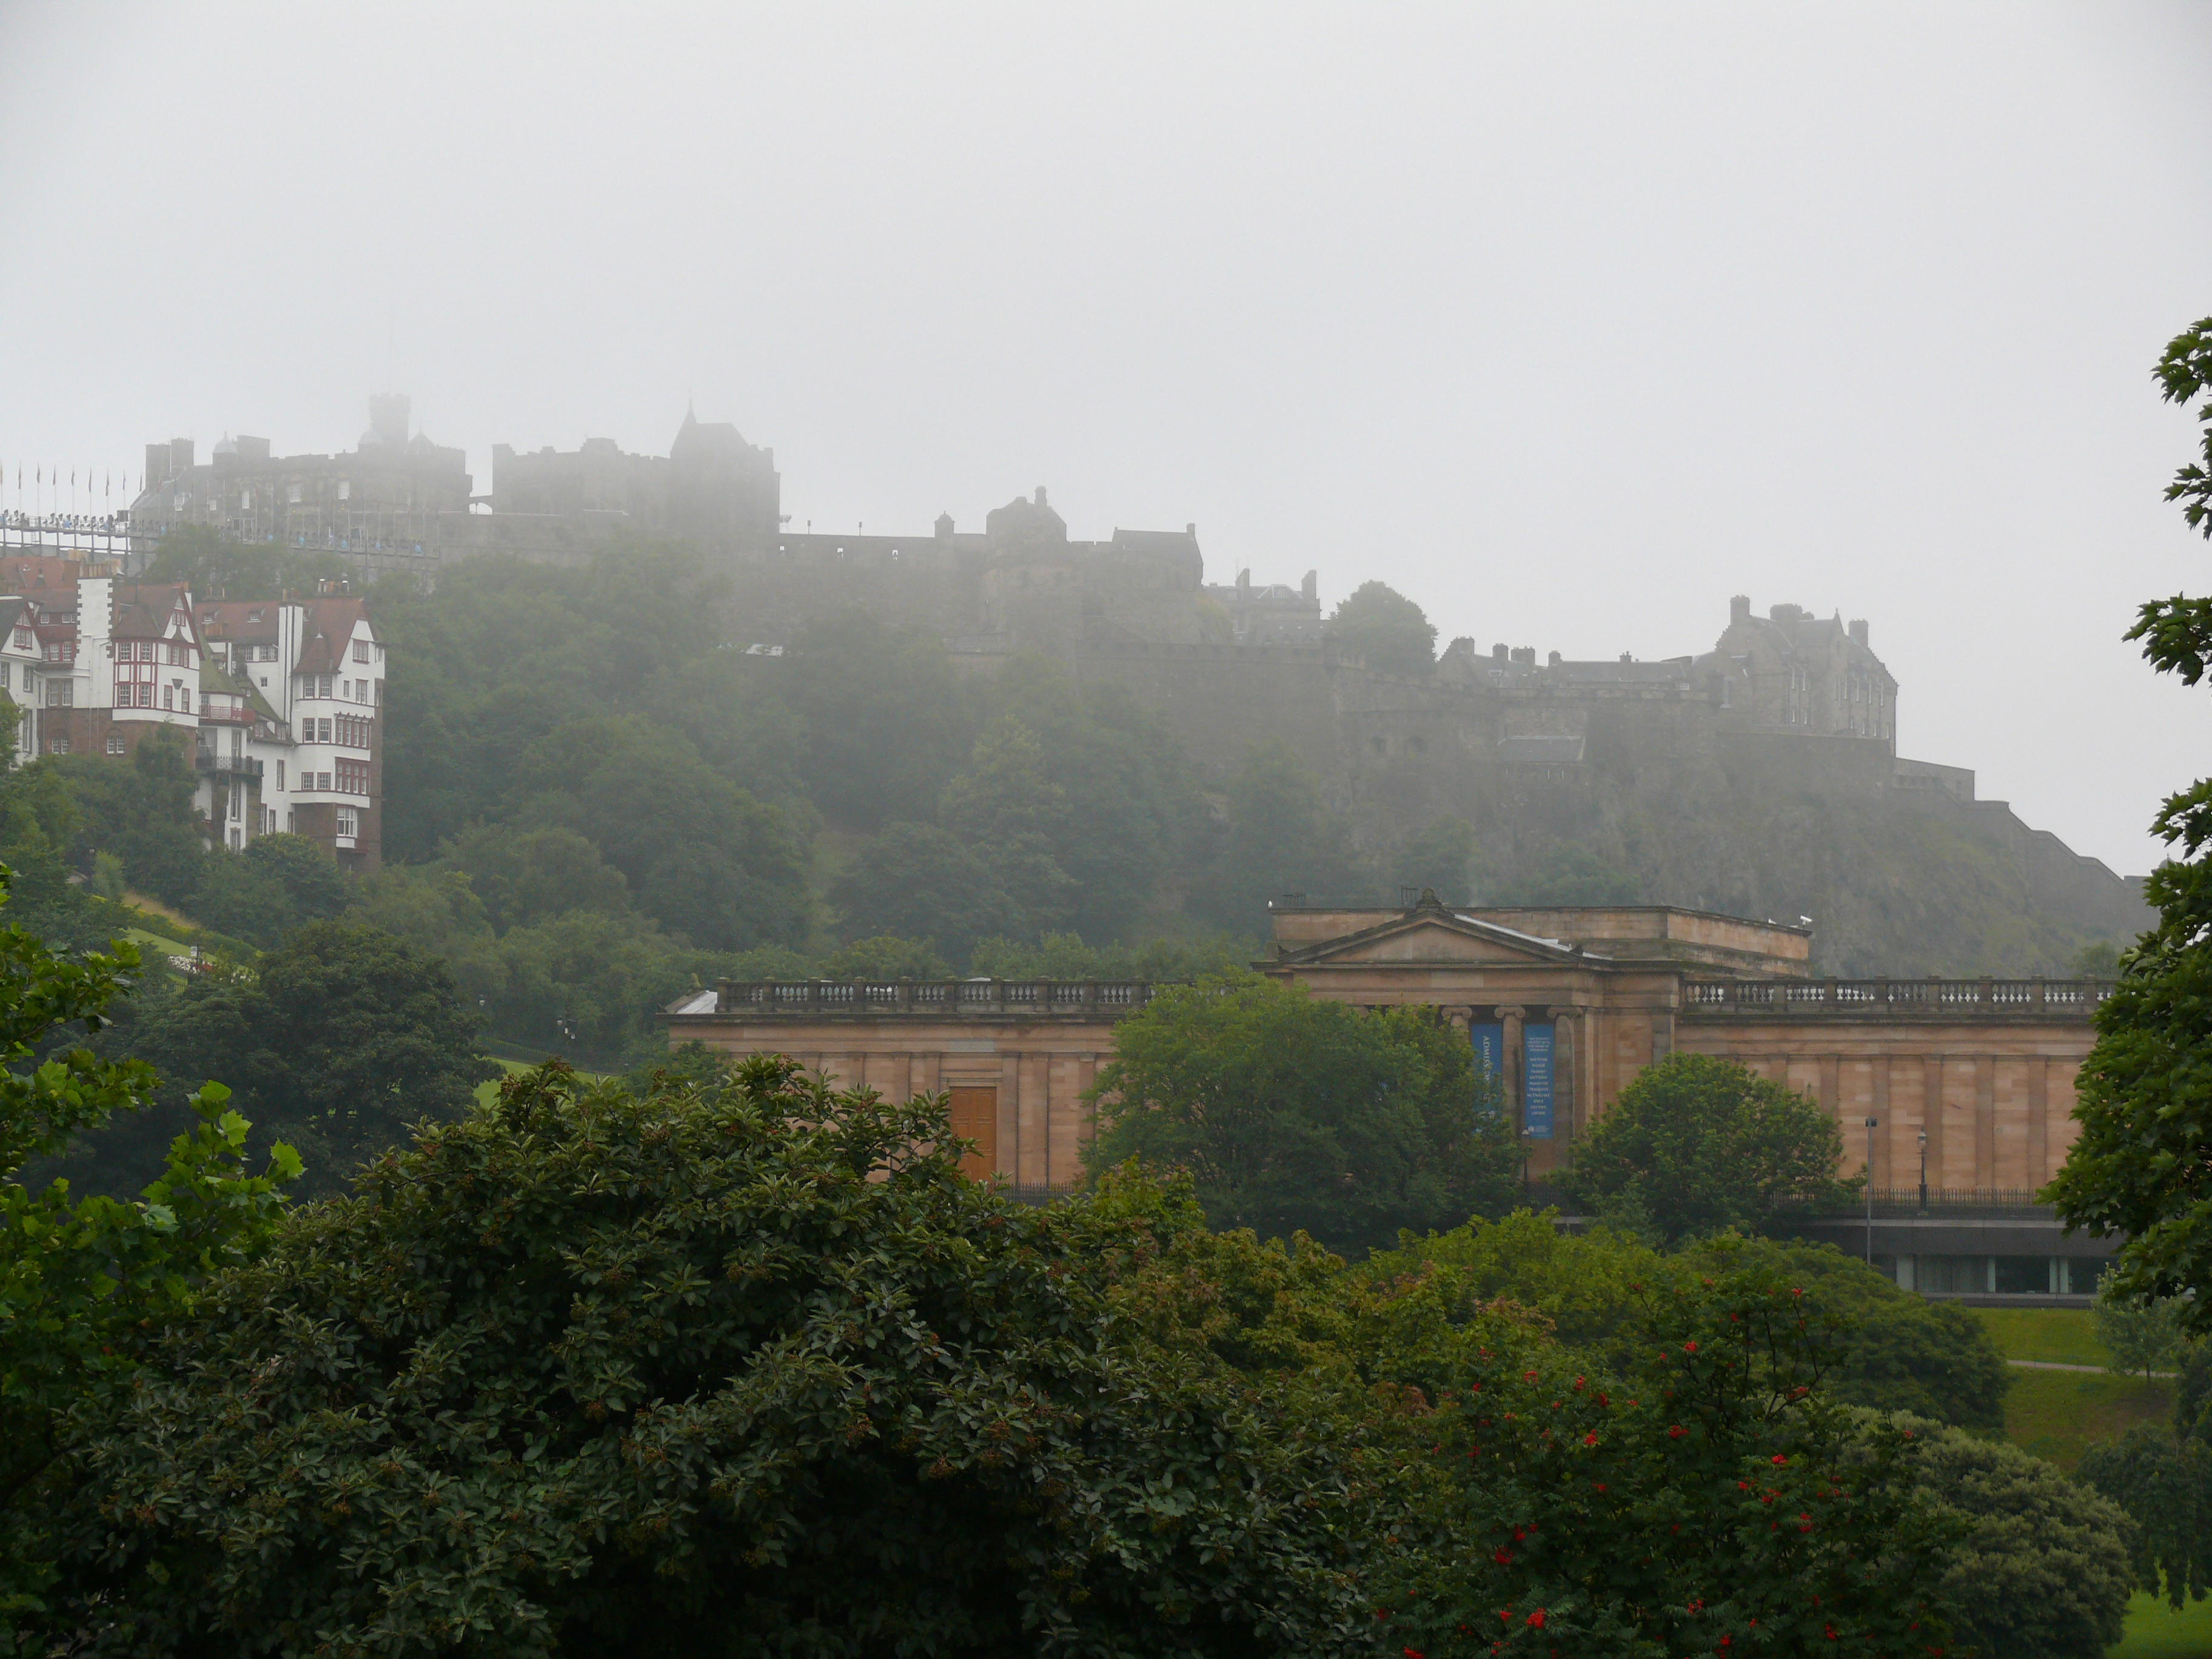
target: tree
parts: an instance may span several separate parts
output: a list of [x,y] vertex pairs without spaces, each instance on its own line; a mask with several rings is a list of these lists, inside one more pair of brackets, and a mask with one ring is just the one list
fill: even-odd
[[1923,1444],[1914,1472],[1921,1489],[1934,1498],[1939,1514],[1961,1521],[1964,1534],[1948,1554],[1943,1589],[1956,1612],[1958,1637],[1978,1652],[2013,1659],[2100,1659],[2119,1639],[2136,1573],[2136,1525],[2121,1503],[2014,1446],[1900,1413],[1864,1418],[1869,1433],[1910,1430]]
[[196,599],[275,599],[286,591],[311,591],[319,580],[343,579],[350,571],[345,557],[333,551],[295,550],[280,543],[239,542],[204,526],[179,526],[165,535],[150,553],[140,580],[155,586],[186,585]]
[[1470,873],[1478,847],[1474,830],[1465,819],[1448,815],[1437,819],[1401,842],[1391,862],[1392,878],[1399,887],[1433,890],[1448,904],[1468,902],[1473,897]]
[[976,740],[967,768],[947,782],[940,798],[939,817],[941,826],[979,850],[1022,916],[1015,931],[1028,938],[1063,924],[1072,911],[1077,885],[1055,856],[1074,827],[1067,792],[1048,776],[1044,747],[1033,729],[1010,717],[987,729]]
[[1365,889],[1346,828],[1323,795],[1322,783],[1286,743],[1278,738],[1252,746],[1228,791],[1227,826],[1215,872],[1191,895],[1195,907],[1224,930],[1251,934],[1264,926],[1266,903],[1289,892],[1339,896]]
[[[27,1163],[62,1152],[72,1136],[118,1113],[145,1112],[154,1099],[155,1075],[143,1061],[103,1060],[84,1046],[70,1047],[29,1067],[30,1056],[73,1029],[99,1031],[113,1001],[137,984],[140,962],[127,941],[109,953],[76,957],[55,953],[22,927],[0,927],[0,1650],[52,1625],[53,1541],[46,1525],[46,1506],[78,1484],[64,1426],[67,1414],[135,1370],[158,1326],[187,1312],[210,1274],[246,1261],[264,1246],[276,1225],[278,1187],[300,1171],[290,1147],[272,1148],[270,1175],[249,1176],[243,1156],[248,1123],[225,1105],[228,1091],[215,1084],[191,1097],[189,1128],[172,1143],[155,1179],[136,1201],[73,1196],[62,1181],[33,1191],[19,1178]],[[0,867],[0,896],[11,878]]]
[[142,736],[127,763],[95,756],[52,756],[40,763],[64,780],[76,809],[76,838],[70,850],[70,862],[82,867],[95,851],[106,851],[121,859],[130,884],[171,904],[190,905],[202,881],[207,854],[193,804],[197,783],[184,750],[183,735],[174,728],[161,727]]
[[785,1060],[751,1060],[725,1086],[582,1089],[558,1066],[510,1080],[497,1103],[380,1160],[351,1198],[295,1212],[267,1261],[230,1274],[151,1340],[156,1362],[88,1453],[91,1469],[64,1516],[117,1647],[150,1656],[233,1651],[264,1643],[365,1652],[441,1645],[486,1656],[746,1652],[1249,1656],[1352,1651],[1374,1626],[1358,1571],[1365,1539],[1349,1472],[1361,1454],[1298,1415],[1293,1388],[1264,1389],[1127,1334],[1111,1287],[1151,1247],[1141,1220],[1032,1210],[961,1178],[948,1139],[942,1097],[890,1107],[869,1093],[834,1094]]
[[1410,678],[1426,675],[1433,670],[1436,629],[1419,605],[1380,581],[1370,580],[1338,605],[1330,619],[1330,634],[1376,672]]
[[1826,1356],[1823,1387],[1838,1402],[1885,1411],[1902,1410],[1967,1429],[2001,1430],[2011,1370],[1986,1327],[1968,1310],[1907,1293],[1864,1264],[1828,1246],[1725,1235],[1670,1256],[1638,1239],[1599,1227],[1576,1235],[1559,1231],[1549,1217],[1521,1210],[1494,1222],[1473,1224],[1370,1257],[1366,1270],[1381,1278],[1443,1271],[1462,1276],[1474,1297],[1506,1299],[1536,1311],[1550,1322],[1557,1339],[1607,1370],[1631,1370],[1640,1358],[1650,1292],[1663,1285],[1688,1289],[1725,1274],[1757,1272],[1800,1289],[1835,1320],[1835,1352]]
[[2093,1316],[2096,1336],[2109,1354],[2108,1369],[2122,1376],[2140,1372],[2148,1379],[2154,1370],[2176,1366],[2185,1358],[2186,1339],[2184,1324],[2184,1306],[2178,1298],[2145,1299],[2125,1293],[2114,1270],[2108,1269],[2100,1278]]
[[1577,1200],[1590,1206],[1622,1194],[1634,1194],[1668,1244],[1728,1229],[1758,1231],[1789,1212],[1844,1205],[1863,1180],[1838,1181],[1834,1174],[1843,1155],[1840,1131],[1817,1103],[1729,1060],[1678,1052],[1639,1073],[1573,1149],[1571,1167],[1556,1180]]
[[895,981],[900,980],[948,980],[955,976],[953,969],[937,952],[931,940],[911,940],[888,933],[852,941],[824,960],[821,972],[825,978],[844,981],[864,979],[877,981]]
[[2094,1443],[2085,1451],[2077,1467],[2078,1478],[2121,1506],[2136,1523],[2131,1557],[2136,1583],[2148,1594],[2164,1593],[2171,1607],[2179,1611],[2187,1600],[2203,1600],[2212,1588],[2212,1447],[2192,1433],[2179,1437],[2164,1424],[2145,1423],[2134,1425],[2118,1441]]
[[1516,1187],[1518,1151],[1490,1079],[1477,1078],[1467,1038],[1421,1008],[1367,1014],[1246,972],[1156,990],[1150,1003],[1116,1027],[1115,1057],[1096,1081],[1099,1129],[1085,1157],[1095,1171],[1132,1159],[1192,1171],[1200,1199],[1215,1224],[1284,1237],[1303,1231],[1338,1249],[1386,1243],[1401,1229],[1456,1225],[1476,1210],[1502,1211]]
[[1636,878],[1587,846],[1561,845],[1550,849],[1520,887],[1518,902],[1538,906],[1590,907],[1636,902],[1639,896]]
[[1397,1276],[1381,1285],[1367,1321],[1383,1332],[1364,1369],[1398,1390],[1406,1437],[1428,1453],[1422,1488],[1383,1550],[1375,1597],[1388,1646],[1437,1659],[1697,1654],[1942,1653],[1947,1644],[1944,1572],[1964,1523],[1928,1503],[1917,1480],[1923,1437],[1901,1425],[1870,1435],[1822,1389],[1835,1335],[1813,1296],[1773,1274],[1746,1269],[1655,1288],[1639,1322],[1638,1359],[1626,1374],[1609,1376],[1531,1336],[1510,1308],[1474,1309],[1451,1273]]
[[[2069,1225],[2124,1239],[2115,1258],[2115,1293],[2139,1298],[2189,1297],[2180,1316],[2196,1332],[2212,1330],[2212,1190],[2202,1151],[2212,1139],[2212,777],[2167,799],[2152,828],[2182,853],[2154,870],[2144,890],[2159,918],[2130,952],[2115,991],[2096,1011],[2097,1041],[2079,1073],[2075,1116],[2082,1127],[2065,1164],[2043,1194]],[[2176,597],[2142,605],[2128,639],[2141,641],[2151,665],[2196,686],[2212,661],[2212,598]],[[2212,391],[2212,318],[2206,318],[2170,342],[2154,370],[2166,401],[2180,404]],[[2183,504],[2186,523],[2212,540],[2212,396],[2194,411],[2206,466],[2184,465],[2165,492]]]
[[830,884],[830,896],[848,935],[893,934],[927,940],[956,960],[965,960],[975,941],[988,935],[1024,933],[1027,917],[1002,884],[981,849],[963,837],[930,823],[896,823],[860,847],[850,865]]
[[[239,974],[196,975],[179,994],[143,1012],[115,1045],[185,1088],[208,1079],[228,1079],[256,1120],[313,1152],[314,1165],[307,1191],[337,1191],[362,1163],[404,1135],[405,1125],[418,1116],[453,1116],[471,1104],[476,1085],[498,1071],[477,1049],[482,1015],[461,1002],[446,964],[374,928],[326,921],[308,925],[261,962],[256,978]],[[133,1157],[127,1139],[107,1152],[111,1160]]]

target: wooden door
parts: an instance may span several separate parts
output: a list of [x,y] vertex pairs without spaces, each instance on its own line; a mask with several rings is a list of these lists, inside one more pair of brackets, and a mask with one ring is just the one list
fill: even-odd
[[963,1155],[960,1168],[970,1180],[985,1181],[996,1172],[996,1089],[993,1086],[955,1086],[951,1089],[950,1116],[953,1135],[975,1142],[975,1150]]

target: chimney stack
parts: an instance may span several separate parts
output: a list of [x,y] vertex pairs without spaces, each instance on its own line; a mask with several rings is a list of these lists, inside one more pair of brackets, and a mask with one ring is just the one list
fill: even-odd
[[1747,623],[1751,618],[1751,600],[1747,595],[1735,595],[1730,599],[1730,626]]
[[1866,619],[1853,619],[1848,625],[1850,637],[1861,647],[1869,648],[1869,624]]

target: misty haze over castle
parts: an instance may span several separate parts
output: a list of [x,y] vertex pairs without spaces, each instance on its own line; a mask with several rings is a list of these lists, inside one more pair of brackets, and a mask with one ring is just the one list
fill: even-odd
[[[1983,846],[2027,892],[2057,941],[2132,930],[2142,912],[2131,884],[1977,794],[1972,769],[1896,755],[1898,681],[1874,648],[1869,623],[1778,603],[1760,616],[1739,595],[1716,639],[1659,660],[1571,660],[1503,641],[1450,640],[1425,673],[1383,673],[1333,638],[1313,570],[1209,581],[1195,524],[1074,540],[1044,487],[1006,501],[964,530],[951,514],[902,532],[834,533],[787,522],[774,452],[687,409],[665,455],[634,453],[604,438],[568,452],[495,446],[490,490],[477,494],[463,454],[413,426],[408,398],[373,398],[368,426],[351,452],[281,458],[266,438],[227,435],[202,462],[191,438],[147,446],[145,489],[131,506],[129,544],[140,554],[174,526],[202,524],[238,538],[337,552],[368,578],[402,570],[434,582],[439,570],[493,554],[556,565],[580,564],[635,537],[688,542],[729,576],[731,644],[772,653],[811,622],[849,606],[938,635],[962,674],[989,675],[1018,653],[1050,658],[1082,684],[1118,681],[1164,713],[1200,763],[1232,768],[1255,744],[1279,739],[1322,776],[1370,842],[1389,825],[1457,814],[1505,849],[1608,838],[1644,862],[1680,815],[1637,810],[1657,794],[1827,802],[1938,821]],[[1883,916],[1841,872],[1812,875],[1768,849],[1712,843],[1692,830],[1657,857],[1668,900],[1753,915],[1815,915],[1831,959],[1862,969],[1893,965],[1913,925]]]

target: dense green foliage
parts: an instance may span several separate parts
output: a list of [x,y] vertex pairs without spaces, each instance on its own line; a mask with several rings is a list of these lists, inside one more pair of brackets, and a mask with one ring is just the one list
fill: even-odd
[[[225,1105],[228,1092],[215,1084],[190,1098],[186,1121],[137,1200],[76,1196],[59,1181],[34,1188],[21,1178],[26,1164],[58,1153],[73,1136],[117,1113],[145,1113],[152,1104],[156,1079],[144,1062],[106,1060],[69,1036],[99,1031],[112,1005],[137,982],[138,957],[127,944],[108,955],[59,955],[20,926],[0,927],[0,1650],[14,1652],[16,1631],[40,1626],[49,1591],[53,1542],[43,1522],[49,1504],[75,1485],[60,1424],[88,1393],[125,1377],[143,1356],[158,1322],[186,1312],[210,1273],[246,1260],[265,1243],[275,1225],[277,1182],[299,1173],[298,1157],[286,1146],[271,1149],[273,1175],[249,1176],[244,1161],[247,1122]],[[11,878],[0,867],[0,896]]]
[[1956,1613],[1958,1638],[1978,1653],[2009,1659],[2100,1659],[2118,1639],[2136,1580],[2136,1528],[2120,1503],[2014,1446],[1900,1413],[1869,1420],[1869,1430],[1911,1429],[1925,1443],[1917,1465],[1917,1479],[1942,1513],[1962,1522],[1966,1534],[1951,1555],[1945,1587]]
[[2077,1463],[2077,1476],[2123,1508],[2136,1523],[2132,1564],[2137,1583],[2148,1593],[2162,1593],[2175,1608],[2212,1592],[2212,1447],[2193,1433],[2178,1436],[2166,1425],[2148,1423],[2134,1425],[2120,1440],[2091,1446]]
[[[2212,1139],[2212,777],[2167,799],[2152,828],[2181,852],[2154,870],[2144,890],[2158,921],[2124,957],[2117,989],[2096,1011],[2098,1040],[2080,1072],[2075,1115],[2082,1127],[2064,1166],[2045,1192],[2069,1224],[2124,1238],[2116,1258],[2116,1292],[2132,1298],[2183,1297],[2182,1319],[2199,1333],[2212,1330],[2212,1179],[2203,1150]],[[2179,596],[2144,604],[2131,633],[2154,668],[2197,685],[2212,661],[2212,599]],[[2212,318],[2172,340],[2154,370],[2166,400],[2179,404],[2212,392]],[[2191,465],[2179,470],[2166,495],[2184,502],[2187,522],[2212,539],[2205,469]],[[2212,395],[2195,412],[2206,461],[2212,462]]]
[[2144,1299],[2124,1291],[2117,1275],[2109,1269],[2100,1279],[2093,1315],[2097,1339],[2110,1357],[2110,1368],[2122,1376],[2139,1372],[2148,1377],[2155,1370],[2171,1368],[2184,1361],[2190,1345],[2185,1330],[2184,1304],[2177,1298]]
[[580,1091],[556,1069],[511,1082],[498,1106],[380,1164],[353,1199],[297,1214],[268,1264],[233,1276],[165,1340],[166,1374],[130,1400],[121,1427],[96,1443],[81,1534],[142,1653],[233,1652],[240,1641],[345,1651],[462,1646],[472,1654],[1061,1652],[1140,1655],[1343,1650],[1367,1620],[1351,1577],[1349,1443],[1290,1412],[1300,1389],[1255,1396],[1198,1365],[1100,1340],[1109,1262],[1144,1243],[1136,1224],[1024,1212],[908,1147],[943,1135],[929,1109],[829,1095],[777,1063],[755,1060],[717,1092]]
[[1837,1338],[1816,1294],[1752,1267],[1652,1288],[1621,1376],[1443,1261],[1352,1267],[1314,1246],[1208,1231],[1188,1192],[1117,1176],[1091,1199],[1033,1211],[960,1179],[948,1150],[941,1099],[890,1109],[867,1095],[836,1096],[759,1060],[691,1085],[580,1090],[556,1067],[510,1081],[498,1103],[383,1161],[350,1198],[295,1212],[268,1259],[230,1273],[159,1334],[141,1384],[79,1423],[87,1479],[56,1498],[79,1612],[113,1648],[149,1655],[272,1650],[982,1654],[1643,1656],[1747,1648],[1917,1656],[1943,1647],[1945,1553],[1965,1528],[1929,1507],[1913,1484],[1922,1437],[1859,1424],[1821,1394]]
[[1819,1103],[1728,1060],[1679,1052],[1642,1071],[1574,1146],[1571,1168],[1556,1179],[1562,1188],[1599,1215],[1619,1210],[1647,1219],[1668,1243],[1727,1229],[1758,1231],[1793,1211],[1837,1206],[1849,1200],[1861,1181],[1838,1182],[1833,1174],[1844,1153],[1839,1130]]
[[1363,582],[1336,607],[1330,618],[1331,633],[1345,649],[1377,672],[1409,677],[1425,675],[1434,670],[1436,630],[1419,605],[1377,580]]
[[1622,1369],[1633,1362],[1649,1291],[1657,1285],[1686,1286],[1732,1273],[1754,1269],[1806,1290],[1838,1318],[1841,1335],[1826,1364],[1826,1388],[1840,1402],[1886,1412],[1903,1411],[1970,1429],[2001,1429],[2011,1373],[1986,1328],[1963,1307],[1928,1302],[1829,1246],[1725,1236],[1669,1255],[1634,1237],[1603,1228],[1571,1235],[1525,1210],[1401,1246],[1370,1261],[1374,1273],[1419,1273],[1438,1263],[1466,1275],[1472,1290],[1487,1298],[1504,1297],[1543,1312],[1559,1338],[1606,1366]]
[[477,1052],[482,1016],[459,999],[446,964],[380,931],[343,922],[318,922],[301,929],[252,971],[216,969],[154,988],[117,1008],[118,1020],[96,1040],[100,1051],[150,1063],[161,1074],[154,1109],[91,1136],[55,1169],[111,1194],[133,1191],[159,1168],[161,1146],[184,1119],[187,1091],[210,1079],[227,1083],[239,1105],[264,1132],[299,1147],[308,1159],[307,1194],[334,1192],[370,1157],[405,1138],[406,1126],[420,1116],[456,1117],[470,1105],[476,1085],[498,1071]]
[[1474,1212],[1502,1212],[1517,1192],[1520,1154],[1492,1081],[1476,1073],[1467,1037],[1423,1007],[1369,1012],[1310,997],[1304,989],[1243,972],[1158,991],[1146,1007],[1116,1025],[1114,1058],[1097,1075],[1098,1132],[1085,1156],[1095,1172],[1130,1158],[1190,1172],[1211,1223],[1283,1237],[1302,1230],[1335,1249],[1355,1249],[1395,1239],[1401,1228],[1452,1227]]

